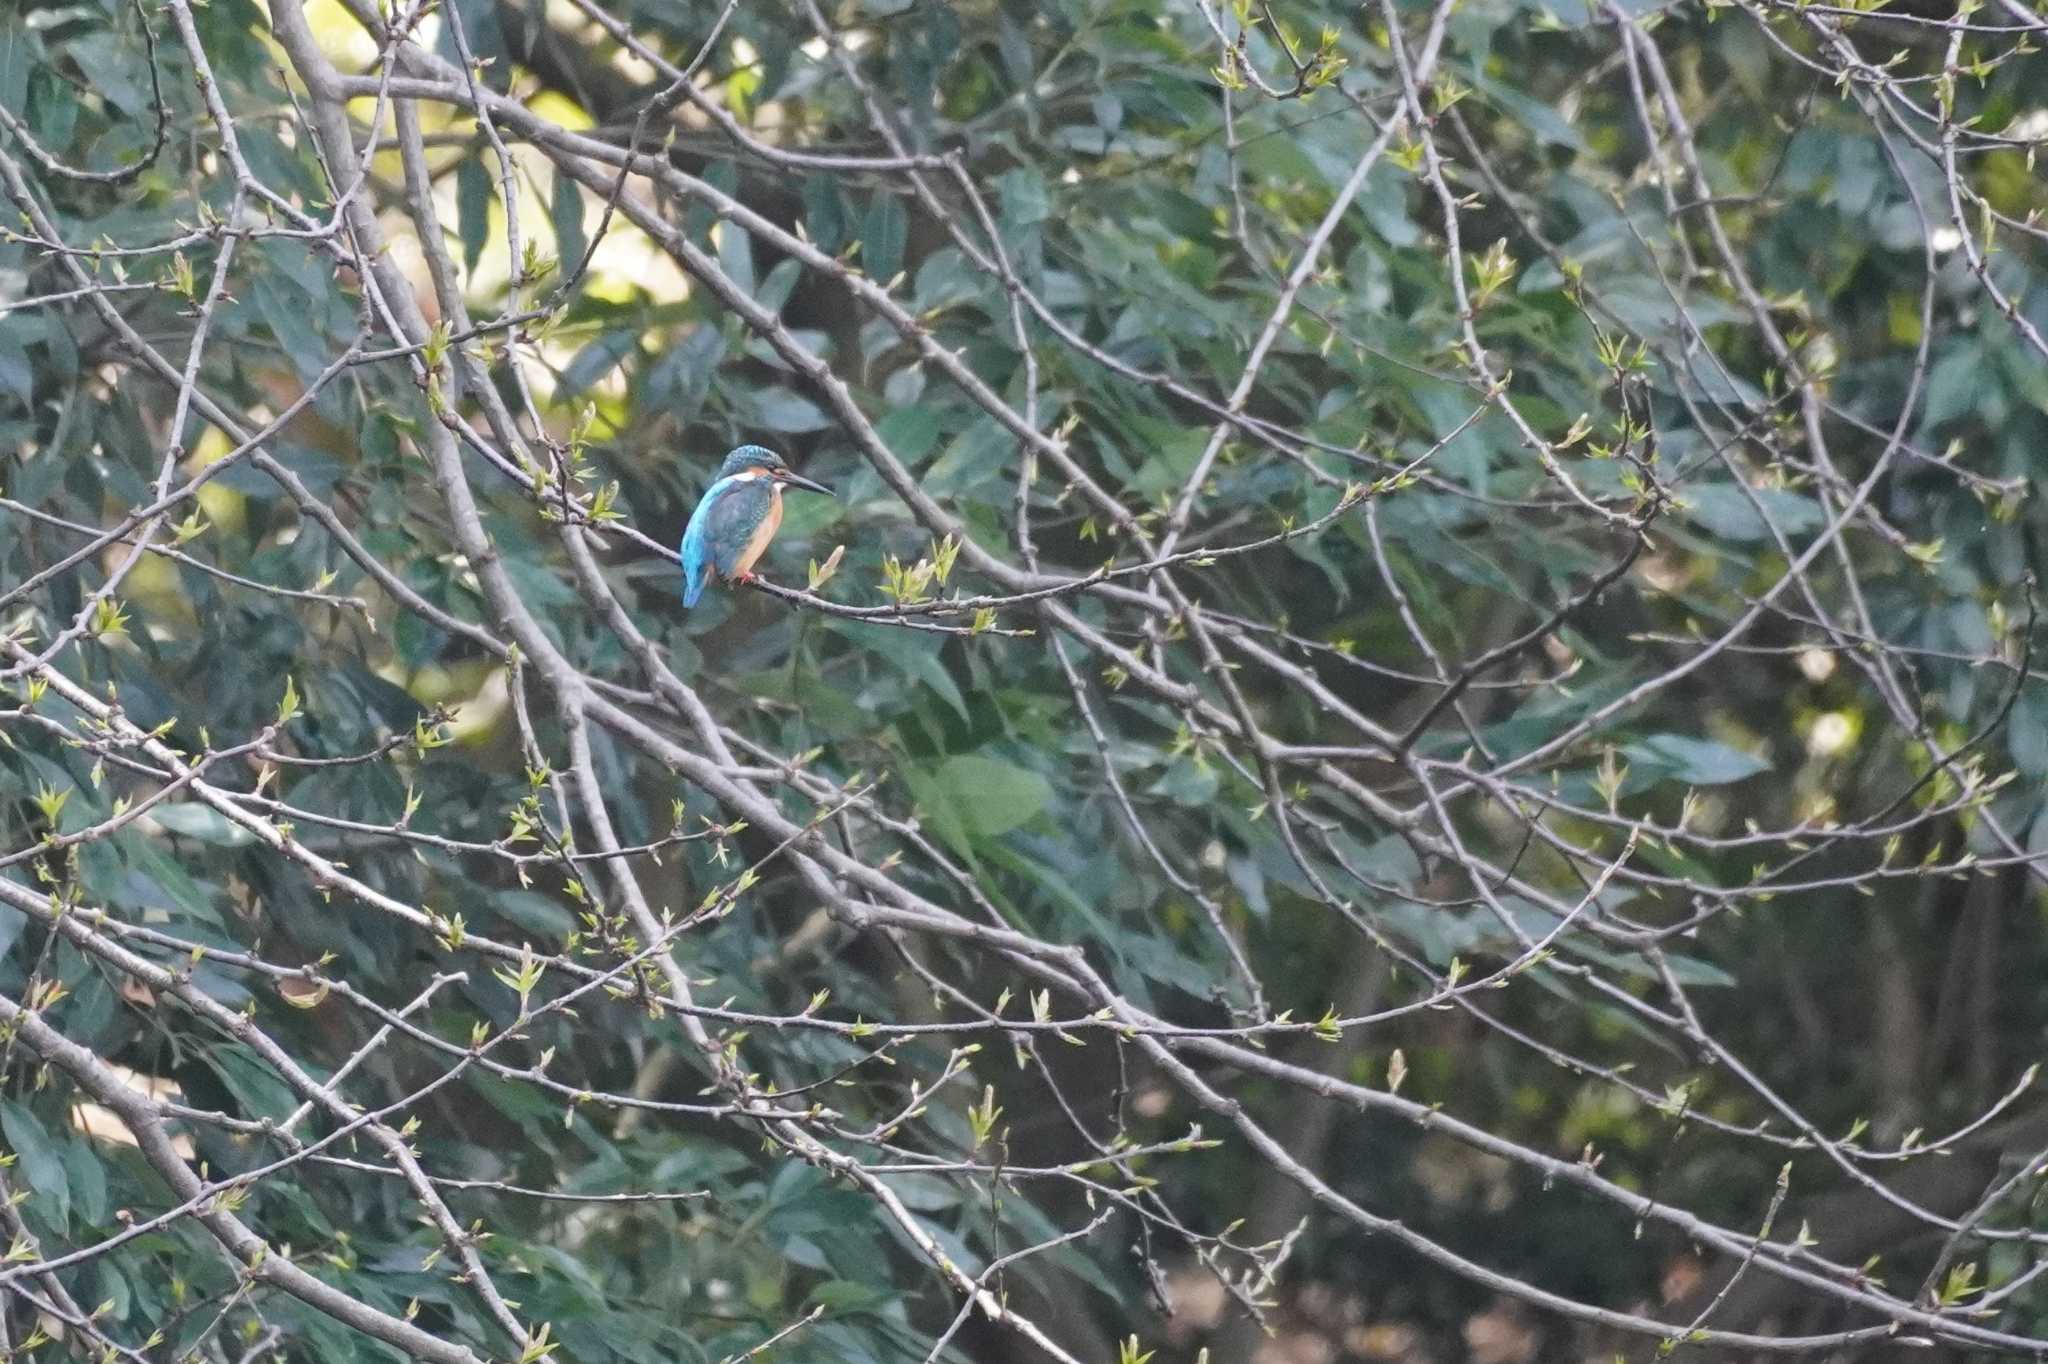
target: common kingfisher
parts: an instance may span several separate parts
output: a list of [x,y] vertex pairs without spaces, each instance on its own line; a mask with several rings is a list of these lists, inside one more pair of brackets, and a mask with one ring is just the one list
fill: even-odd
[[788,486],[833,496],[832,488],[794,473],[778,454],[758,445],[743,445],[729,452],[694,512],[681,540],[680,557],[685,574],[684,604],[694,608],[713,575],[728,582],[751,580],[753,567],[778,530],[783,517],[782,490]]

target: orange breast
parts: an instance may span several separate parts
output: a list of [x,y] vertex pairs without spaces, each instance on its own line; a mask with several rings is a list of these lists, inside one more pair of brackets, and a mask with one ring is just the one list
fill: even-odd
[[770,505],[766,514],[735,561],[732,575],[739,578],[750,572],[779,529],[783,516],[782,488],[778,485],[773,488]]

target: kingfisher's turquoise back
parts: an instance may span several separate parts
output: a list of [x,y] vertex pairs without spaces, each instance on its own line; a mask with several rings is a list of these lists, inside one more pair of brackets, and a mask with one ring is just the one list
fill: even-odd
[[685,576],[683,598],[686,607],[695,607],[710,576],[711,566],[707,532],[708,510],[712,503],[731,484],[731,478],[715,481],[694,509],[681,541],[679,555]]
[[754,535],[771,512],[779,492],[773,483],[766,478],[727,475],[714,482],[697,506],[687,526],[679,550],[685,577],[683,597],[685,606],[694,608],[715,571],[719,577],[732,577]]

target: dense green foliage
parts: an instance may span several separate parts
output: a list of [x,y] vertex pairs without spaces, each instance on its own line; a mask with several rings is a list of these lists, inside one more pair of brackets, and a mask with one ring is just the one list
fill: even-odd
[[[2048,1125],[2030,1070],[2048,1014],[2048,680],[2034,654],[2048,453],[2047,61],[2037,9],[1755,0],[1210,4],[1210,0],[556,0],[25,0],[0,12],[0,845],[0,1358],[720,1361],[754,1351],[813,1361],[1612,1357],[1695,1336],[1708,1349],[2034,1351],[2048,1335],[2038,1183]],[[671,546],[727,447],[769,443],[838,498],[794,496],[758,588],[717,587],[686,613]]]

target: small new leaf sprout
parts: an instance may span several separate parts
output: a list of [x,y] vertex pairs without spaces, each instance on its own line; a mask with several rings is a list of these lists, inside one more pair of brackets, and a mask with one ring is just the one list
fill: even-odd
[[54,828],[59,815],[73,793],[70,787],[58,792],[46,784],[41,786],[35,798],[35,802],[45,821]]
[[930,554],[907,568],[895,555],[886,556],[882,565],[884,581],[879,590],[898,605],[911,605],[930,600],[933,584],[943,585],[950,574],[960,546],[954,536],[949,535],[942,541],[935,543]]
[[416,720],[413,744],[416,751],[422,754],[446,745],[450,740],[445,725],[439,720],[423,717]]
[[421,348],[421,363],[427,371],[438,371],[445,362],[449,348],[449,336],[445,320],[436,322]]
[[277,715],[277,724],[281,727],[287,724],[301,712],[301,699],[292,676],[288,675],[283,695],[281,699]]
[[1937,538],[1931,541],[1905,544],[1903,548],[1907,555],[1923,567],[1930,570],[1941,563],[1944,556],[1945,538]]
[[587,480],[591,475],[585,456],[593,434],[597,427],[598,415],[595,403],[586,402],[578,410],[572,422],[568,436],[568,454],[570,467],[574,476],[580,480]]
[[907,569],[894,554],[885,556],[882,565],[884,581],[880,589],[883,594],[899,605],[914,604],[925,600],[932,573],[929,560],[923,560]]
[[994,1133],[996,1123],[1004,1110],[995,1104],[993,1085],[987,1085],[980,1104],[967,1109],[967,1116],[974,1138],[974,1148],[978,1150],[987,1145]]
[[1397,1047],[1389,1058],[1387,1074],[1387,1086],[1389,1094],[1398,1094],[1408,1073],[1408,1067],[1403,1050]]
[[196,302],[198,289],[195,272],[189,258],[180,250],[174,254],[164,286],[189,302]]
[[592,494],[587,511],[588,520],[594,525],[606,525],[618,522],[621,518],[617,503],[621,488],[620,482],[613,480]]
[[1302,79],[1303,94],[1306,96],[1335,80],[1348,61],[1338,49],[1340,34],[1335,28],[1324,27],[1321,31],[1318,49]]
[[1629,771],[1628,763],[1619,761],[1614,749],[1610,747],[1604,751],[1601,764],[1593,779],[1594,788],[1605,804],[1610,814],[1616,811],[1619,796]]
[[836,574],[845,554],[845,544],[839,544],[833,549],[822,564],[815,560],[810,561],[808,569],[807,588],[814,593]]
[[1475,310],[1483,307],[1504,287],[1513,280],[1517,267],[1515,259],[1508,253],[1506,239],[1501,238],[1483,255],[1471,260],[1474,277],[1474,291],[1471,297],[1471,305]]
[[523,1345],[518,1364],[537,1364],[551,1354],[556,1344],[550,1340],[551,1326],[544,1322],[536,1331],[529,1335]]
[[1120,1342],[1117,1364],[1147,1364],[1153,1357],[1154,1351],[1140,1351],[1140,1342],[1135,1334]]
[[522,1013],[526,1010],[530,996],[546,971],[545,963],[536,957],[529,944],[522,944],[521,954],[516,971],[505,968],[499,968],[493,972],[497,979],[519,995]]
[[1979,1267],[1975,1261],[1955,1265],[1950,1268],[1939,1294],[1940,1303],[1944,1308],[1953,1306],[1982,1291],[1983,1285],[1977,1282]]
[[1632,348],[1627,335],[1612,335],[1602,332],[1596,335],[1595,347],[1597,359],[1603,368],[1618,375],[1645,371],[1651,366],[1646,343],[1639,341]]
[[95,637],[103,639],[126,634],[128,617],[118,601],[110,597],[100,597],[96,602],[90,629]]
[[1397,144],[1387,152],[1387,157],[1392,163],[1411,174],[1419,173],[1424,160],[1425,152],[1424,144],[1404,129]]
[[540,250],[534,240],[530,239],[525,243],[519,276],[517,283],[523,286],[536,284],[554,272],[557,267],[556,260]]

